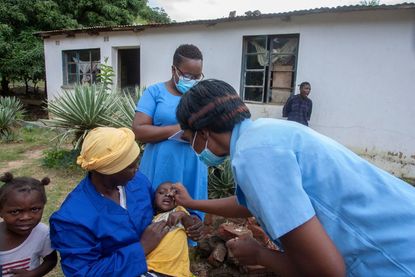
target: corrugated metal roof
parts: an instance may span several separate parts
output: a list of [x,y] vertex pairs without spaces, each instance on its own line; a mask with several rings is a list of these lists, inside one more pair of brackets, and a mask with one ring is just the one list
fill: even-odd
[[363,6],[359,5],[341,6],[329,8],[325,7],[303,10],[297,10],[286,12],[262,14],[259,15],[227,17],[215,19],[202,20],[198,20],[182,22],[165,23],[163,24],[159,23],[140,25],[128,25],[106,26],[100,26],[86,27],[73,29],[55,30],[38,32],[34,33],[44,38],[56,35],[60,35],[64,34],[70,36],[80,33],[99,34],[99,32],[131,31],[136,32],[142,31],[146,29],[153,28],[168,27],[188,25],[214,25],[220,23],[243,21],[274,18],[283,18],[293,16],[299,16],[315,14],[340,13],[360,11],[394,10],[403,9],[415,9],[415,3],[404,3],[393,5]]

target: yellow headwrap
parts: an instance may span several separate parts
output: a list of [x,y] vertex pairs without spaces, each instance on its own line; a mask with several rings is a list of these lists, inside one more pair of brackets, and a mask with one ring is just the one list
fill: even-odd
[[99,127],[90,131],[84,140],[80,155],[77,159],[77,163],[84,169],[90,171],[94,170],[100,173],[108,175],[116,173],[121,171],[131,164],[138,156],[140,152],[139,147],[135,141],[135,135],[130,129],[126,128]]

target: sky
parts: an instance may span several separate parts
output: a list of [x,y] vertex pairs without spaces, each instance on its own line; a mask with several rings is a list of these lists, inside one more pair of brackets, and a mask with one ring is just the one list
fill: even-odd
[[[258,10],[262,13],[275,13],[298,10],[326,7],[334,7],[348,5],[354,5],[359,4],[360,0],[149,0],[148,2],[151,7],[159,7],[164,9],[171,19],[178,22],[202,19],[214,19],[228,17],[230,11],[236,11],[236,16],[245,15],[245,11],[251,11]],[[380,0],[380,4],[394,4],[406,2],[415,2],[409,0],[405,1],[389,0]]]

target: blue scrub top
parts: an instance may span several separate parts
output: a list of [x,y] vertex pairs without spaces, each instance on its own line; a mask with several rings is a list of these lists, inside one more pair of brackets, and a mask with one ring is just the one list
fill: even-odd
[[247,207],[257,219],[271,238],[275,240],[304,223],[316,215],[344,258],[348,276],[415,276],[415,188],[390,174],[376,167],[333,140],[297,123],[273,119],[260,119],[253,121],[248,119],[235,126],[231,139],[231,163],[237,186],[236,193],[239,203]]
[[[140,170],[150,181],[154,190],[162,183],[167,181],[174,182],[181,182],[186,188],[191,196],[195,199],[207,199],[207,166],[201,162],[192,149],[189,144],[171,140],[164,140],[156,143],[147,143],[140,164]],[[167,89],[165,83],[158,83],[149,87],[145,90],[136,107],[136,112],[141,112],[151,117],[154,126],[164,126],[178,124],[176,116],[176,109],[181,97],[171,94]],[[197,213],[202,217],[203,213]]]

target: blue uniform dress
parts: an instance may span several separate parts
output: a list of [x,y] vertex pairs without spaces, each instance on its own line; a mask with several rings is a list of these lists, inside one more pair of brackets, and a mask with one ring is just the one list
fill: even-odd
[[[153,186],[154,190],[162,183],[167,181],[184,183],[183,184],[194,199],[207,199],[207,167],[197,157],[189,144],[171,140],[165,140],[155,143],[147,143],[140,164],[140,171],[147,176]],[[136,107],[136,112],[141,112],[151,117],[153,121],[153,126],[162,126],[178,124],[176,117],[176,108],[181,98],[170,93],[167,89],[165,83],[158,83],[149,87],[145,90]]]
[[147,226],[151,223],[153,215],[152,201],[153,197],[151,186],[146,177],[138,172],[125,188],[127,210],[111,200],[100,195],[92,184],[87,175],[68,196],[58,211],[54,213],[50,219],[50,234],[53,248],[60,252],[62,270],[66,276],[139,276],[147,271],[146,257],[140,242],[141,235]]
[[231,138],[231,163],[237,186],[236,193],[239,203],[247,207],[257,219],[272,239],[278,242],[278,238],[309,220],[316,215],[344,258],[348,276],[415,276],[415,188],[369,163],[338,143],[304,126],[284,120],[264,119],[253,121],[247,119],[234,127]]

